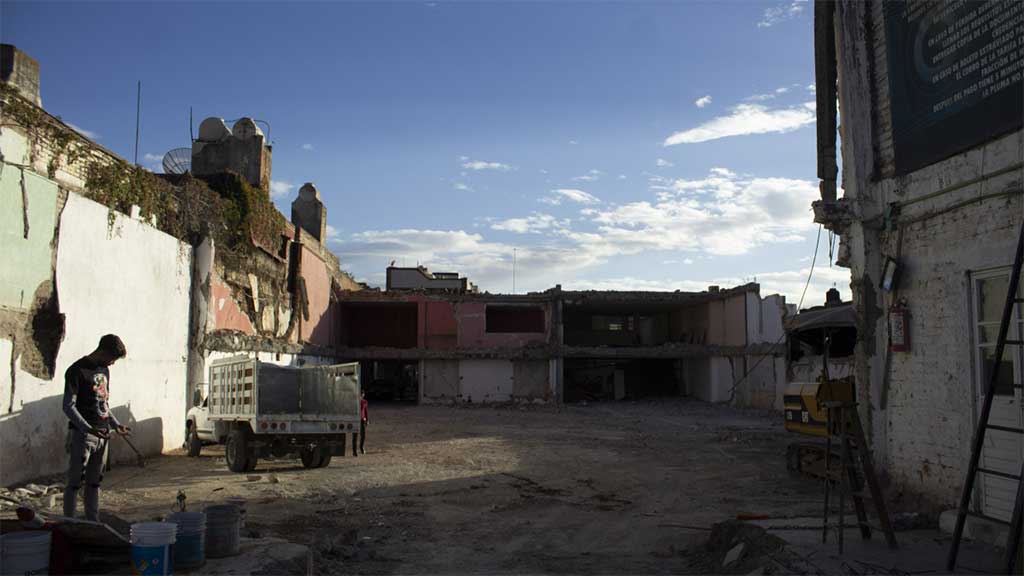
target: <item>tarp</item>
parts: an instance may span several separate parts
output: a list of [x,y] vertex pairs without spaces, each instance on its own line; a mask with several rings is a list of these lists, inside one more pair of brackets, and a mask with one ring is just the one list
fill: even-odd
[[827,307],[802,312],[786,322],[786,332],[798,332],[829,327],[856,327],[856,315],[852,304],[844,304],[839,306]]

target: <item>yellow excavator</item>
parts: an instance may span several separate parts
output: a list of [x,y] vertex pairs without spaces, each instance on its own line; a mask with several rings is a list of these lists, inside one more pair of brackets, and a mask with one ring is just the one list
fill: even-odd
[[[784,424],[787,431],[810,437],[808,439],[791,443],[787,450],[787,468],[792,472],[821,478],[825,477],[825,462],[827,429],[825,403],[831,401],[855,401],[855,379],[853,373],[853,351],[856,340],[856,318],[852,304],[840,302],[838,291],[831,289],[827,295],[825,305],[804,310],[785,323],[789,342],[789,360],[787,368],[787,384],[784,395]],[[832,459],[833,466],[838,470],[839,460],[838,456]]]

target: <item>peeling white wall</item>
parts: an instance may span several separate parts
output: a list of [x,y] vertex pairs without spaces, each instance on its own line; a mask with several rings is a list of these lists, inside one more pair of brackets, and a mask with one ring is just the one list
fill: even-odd
[[[0,485],[8,485],[66,469],[64,448],[67,420],[61,409],[64,370],[74,361],[93,350],[102,334],[113,333],[122,337],[129,355],[111,367],[111,404],[117,418],[135,429],[135,445],[147,455],[178,448],[183,441],[185,413],[191,248],[148,225],[120,214],[109,227],[107,208],[71,192],[60,219],[56,276],[61,312],[66,316],[66,333],[57,358],[55,378],[45,382],[15,367],[12,404],[11,342],[0,339],[0,396],[12,410],[0,415]],[[111,455],[115,462],[132,460],[134,454],[118,439],[112,441]]]

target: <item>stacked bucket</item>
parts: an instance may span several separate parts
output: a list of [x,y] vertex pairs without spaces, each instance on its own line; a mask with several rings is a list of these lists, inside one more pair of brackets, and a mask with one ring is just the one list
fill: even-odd
[[195,568],[203,565],[205,561],[206,514],[201,512],[177,512],[168,516],[166,522],[177,524],[176,540],[173,550],[173,565],[175,570]]
[[130,540],[132,548],[132,573],[150,576],[167,576],[171,574],[172,553],[171,548],[176,543],[177,529],[177,524],[168,522],[146,522],[131,524]]
[[0,536],[0,574],[48,574],[52,535],[50,531],[38,530],[26,530],[28,531],[13,532]]
[[168,576],[174,571],[185,571],[203,566],[207,558],[218,558],[238,555],[240,547],[241,510],[236,504],[208,506],[204,512],[177,512],[169,515],[164,522],[151,522],[132,524],[130,537],[132,548],[132,573],[150,576]]

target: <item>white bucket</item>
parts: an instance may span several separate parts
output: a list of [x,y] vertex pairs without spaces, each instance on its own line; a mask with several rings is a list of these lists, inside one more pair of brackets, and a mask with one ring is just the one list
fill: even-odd
[[246,506],[247,504],[247,499],[240,497],[231,497],[225,499],[225,503],[237,506],[239,509],[239,524],[241,529],[245,529],[246,524],[247,512]]
[[161,546],[174,544],[176,540],[177,528],[177,524],[169,522],[147,522],[141,523],[131,524],[130,538],[132,545],[149,546]]
[[30,530],[10,533],[0,536],[0,575],[48,574],[52,532],[46,531]]

